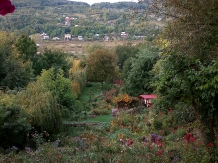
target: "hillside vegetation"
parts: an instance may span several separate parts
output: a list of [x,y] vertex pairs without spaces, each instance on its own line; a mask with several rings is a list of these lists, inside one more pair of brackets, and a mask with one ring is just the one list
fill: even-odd
[[[83,36],[85,40],[102,40],[105,35],[107,35],[111,38],[113,35],[115,39],[121,39],[120,37],[121,32],[126,32],[128,35],[127,39],[151,39],[158,34],[163,26],[163,22],[161,22],[161,17],[156,17],[155,15],[151,15],[145,20],[141,14],[133,14],[134,11],[145,10],[147,6],[133,2],[105,3],[97,3],[90,6],[89,4],[81,2],[66,1],[54,0],[40,0],[32,1],[22,0],[18,2],[14,0],[13,2],[16,7],[16,11],[12,14],[8,15],[4,17],[0,17],[0,29],[10,31],[19,34],[21,33],[30,35],[44,32],[48,34],[50,38],[57,37],[63,39],[64,34],[70,34],[78,36],[79,35]],[[69,22],[66,22],[66,17],[69,17]]]

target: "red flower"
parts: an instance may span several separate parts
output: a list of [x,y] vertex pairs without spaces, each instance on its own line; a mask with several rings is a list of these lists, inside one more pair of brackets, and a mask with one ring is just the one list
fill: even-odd
[[163,150],[159,150],[157,153],[158,156],[163,155],[161,154],[165,151]]
[[202,145],[203,144],[200,140],[198,143],[198,145]]
[[196,137],[190,137],[189,142],[194,142],[195,138]]
[[15,9],[15,7],[11,2],[10,0],[0,0],[0,15],[4,15],[3,16],[9,13],[13,13]]
[[185,138],[188,142],[191,136],[191,134],[189,133],[187,134],[186,134],[184,138]]
[[131,140],[129,140],[127,145],[129,146],[133,144],[133,141]]
[[156,141],[156,144],[159,145],[157,146],[161,148],[162,146],[162,142],[158,141]]
[[207,144],[208,147],[213,147],[214,145],[214,144],[210,142],[210,143]]

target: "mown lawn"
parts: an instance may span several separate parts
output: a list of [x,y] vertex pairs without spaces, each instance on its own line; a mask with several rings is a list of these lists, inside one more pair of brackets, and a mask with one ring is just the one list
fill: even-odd
[[112,116],[110,115],[100,115],[98,116],[94,117],[96,118],[90,118],[83,121],[84,122],[109,122],[107,123],[111,122],[112,118]]
[[79,100],[80,101],[84,102],[88,102],[90,99],[90,92],[92,101],[94,96],[98,96],[101,92],[102,91],[101,87],[101,83],[96,83],[92,82],[94,83],[89,83],[93,86],[91,87],[85,87],[82,94],[80,95]]

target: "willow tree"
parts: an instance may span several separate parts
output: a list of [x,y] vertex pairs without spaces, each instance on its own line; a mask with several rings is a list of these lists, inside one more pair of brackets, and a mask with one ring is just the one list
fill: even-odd
[[60,131],[62,123],[62,118],[61,111],[62,109],[60,104],[58,104],[57,99],[54,95],[47,87],[43,82],[37,81],[38,82],[29,83],[29,84],[26,89],[18,93],[17,97],[18,101],[18,105],[22,107],[24,112],[26,112],[29,116],[31,125],[34,126],[37,131],[42,132],[46,131],[50,134],[56,134]]
[[217,64],[218,62],[217,57],[218,27],[217,29],[218,21],[218,3],[214,0],[194,0],[190,1],[184,0],[146,0],[142,3],[148,3],[148,12],[156,13],[159,16],[165,17],[168,23],[163,33],[162,38],[168,41],[168,45],[163,49],[163,53],[160,60],[157,64],[154,72],[156,73],[156,81],[159,80],[154,85],[159,96],[159,108],[166,109],[173,106],[177,102],[183,102],[193,106],[197,117],[200,121],[202,125],[202,132],[205,138],[205,143],[215,142],[215,136],[218,113],[218,86],[217,88],[218,80]]

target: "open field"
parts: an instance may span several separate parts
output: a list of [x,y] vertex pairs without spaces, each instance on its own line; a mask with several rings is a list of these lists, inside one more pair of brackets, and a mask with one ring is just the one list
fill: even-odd
[[[75,54],[80,53],[78,54],[83,54],[84,52],[84,47],[90,45],[96,44],[100,44],[104,46],[104,47],[111,48],[116,47],[118,45],[123,45],[126,41],[125,42],[117,40],[111,41],[105,42],[107,41],[45,41],[41,40],[36,42],[40,44],[39,51],[42,51],[45,47],[49,49],[60,50],[67,52],[69,52]],[[143,41],[142,40],[138,40],[136,41],[129,41],[135,45],[139,43]]]

